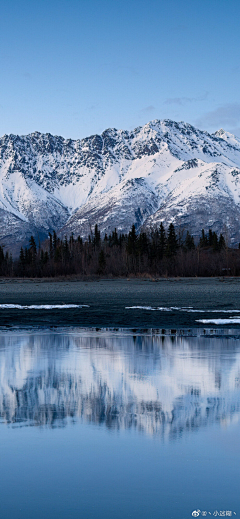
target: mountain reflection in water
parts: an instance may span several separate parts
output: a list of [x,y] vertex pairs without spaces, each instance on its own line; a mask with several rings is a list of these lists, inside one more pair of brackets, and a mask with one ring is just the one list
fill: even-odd
[[103,424],[112,429],[135,428],[148,434],[173,439],[198,428],[217,422],[226,425],[233,420],[238,420],[240,415],[240,342],[230,338],[179,337],[142,335],[137,336],[105,335],[85,336],[80,332],[75,334],[65,331],[61,333],[3,333],[0,338],[0,420],[9,424],[25,426],[31,425],[53,427],[63,426],[80,418],[88,422]]

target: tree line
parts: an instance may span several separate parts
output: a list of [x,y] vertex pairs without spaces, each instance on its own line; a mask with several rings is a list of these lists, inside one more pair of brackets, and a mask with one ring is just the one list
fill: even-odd
[[81,276],[147,276],[201,276],[240,275],[240,250],[227,247],[223,235],[219,235],[210,229],[209,231],[202,230],[200,241],[196,244],[193,237],[188,231],[177,233],[172,222],[167,229],[166,230],[162,222],[158,228],[147,232],[137,233],[134,224],[128,234],[119,233],[116,229],[111,233],[102,237],[97,224],[94,229],[85,240],[79,236],[76,238],[72,235],[63,239],[58,236],[55,231],[49,234],[48,240],[38,245],[32,235],[28,247],[21,248],[19,258],[14,260],[9,252],[4,253],[4,247],[0,245],[0,275],[18,277],[50,277],[74,275]]

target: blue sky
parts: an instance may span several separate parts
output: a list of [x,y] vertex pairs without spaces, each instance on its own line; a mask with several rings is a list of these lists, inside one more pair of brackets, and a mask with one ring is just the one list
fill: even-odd
[[0,136],[6,133],[25,134],[36,130],[74,138],[79,138],[102,131],[110,127],[129,129],[144,124],[150,120],[167,118],[185,121],[212,132],[221,127],[240,136],[240,33],[239,29],[240,11],[240,0],[126,0],[1,0],[0,33],[0,62],[1,66],[0,97]]

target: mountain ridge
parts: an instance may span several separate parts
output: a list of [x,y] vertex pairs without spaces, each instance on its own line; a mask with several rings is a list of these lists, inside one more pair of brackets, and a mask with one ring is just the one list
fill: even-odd
[[198,236],[202,229],[211,227],[218,232],[227,232],[231,245],[240,242],[239,222],[240,211],[240,139],[221,129],[212,134],[198,129],[188,123],[165,120],[151,121],[130,131],[111,128],[100,134],[76,140],[35,132],[25,136],[5,135],[0,139],[0,239],[6,246],[17,250],[27,243],[32,233],[42,241],[53,228],[61,235],[74,233],[86,237],[96,222],[103,233],[110,232],[116,227],[122,232],[128,232],[133,222],[137,229],[148,229],[158,226],[162,220],[167,225],[172,222],[182,229],[188,228],[194,236]]

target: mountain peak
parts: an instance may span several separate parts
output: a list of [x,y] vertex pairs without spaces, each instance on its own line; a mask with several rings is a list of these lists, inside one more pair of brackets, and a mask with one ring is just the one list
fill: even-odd
[[47,133],[34,132],[26,136],[9,135],[0,139],[0,238],[3,244],[11,246],[27,244],[31,234],[44,237],[54,229],[59,232],[64,229],[65,234],[87,235],[97,222],[102,232],[110,232],[119,226],[122,232],[128,232],[134,222],[137,229],[158,226],[161,220],[167,225],[171,219],[177,227],[188,228],[195,236],[204,228],[213,228],[217,232],[222,232],[225,224],[230,228],[228,234],[236,242],[240,242],[240,139],[221,129],[212,135],[183,121],[177,122],[170,119],[155,119],[130,131],[108,128],[100,135],[93,135],[76,141]]
[[216,131],[213,135],[215,135],[217,137],[221,137],[226,133],[224,129],[222,128],[220,128],[220,129]]
[[240,148],[240,138],[229,132],[228,132],[221,128],[222,129],[217,130],[213,135],[218,138],[225,140],[226,142],[232,146],[239,148]]

